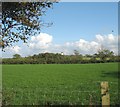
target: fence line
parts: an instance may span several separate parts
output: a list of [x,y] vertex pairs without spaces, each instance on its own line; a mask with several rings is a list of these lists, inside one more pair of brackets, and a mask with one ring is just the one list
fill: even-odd
[[[44,88],[43,89],[37,88],[32,89],[32,90],[28,87],[24,89],[22,88],[9,88],[3,89],[3,95],[5,96],[3,100],[8,99],[8,101],[3,103],[5,104],[9,104],[9,99],[10,101],[10,102],[14,102],[16,100],[16,96],[19,97],[20,102],[21,100],[25,102],[26,101],[27,101],[26,105],[31,103],[30,102],[30,101],[37,102],[38,99],[38,103],[36,104],[41,104],[43,105],[47,103],[49,103],[53,105],[56,104],[61,105],[63,104],[84,105],[86,104],[91,106],[94,105],[110,105],[110,98],[109,91],[108,82],[101,82],[97,87],[101,86],[101,88],[99,88],[99,90],[90,91],[82,89],[82,91],[78,90],[69,90],[70,86],[69,88],[65,88],[65,86],[63,90],[61,90],[62,88],[61,86],[60,89],[54,89]],[[114,93],[116,97],[117,93],[116,92],[111,94],[114,95]],[[9,94],[8,92],[9,89]],[[33,99],[30,98],[32,97]],[[85,84],[84,86],[86,86]]]

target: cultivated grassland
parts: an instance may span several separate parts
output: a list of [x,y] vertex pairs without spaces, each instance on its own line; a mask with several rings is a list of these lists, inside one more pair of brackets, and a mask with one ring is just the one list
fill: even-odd
[[48,104],[46,105],[53,104],[58,104],[60,105],[65,104],[70,105],[74,104],[81,105],[89,105],[91,99],[93,104],[100,105],[101,103],[100,86],[100,82],[103,81],[107,81],[109,82],[110,90],[111,105],[119,104],[118,99],[118,63],[101,63],[99,64],[56,64],[26,65],[4,65],[2,66],[3,70],[2,69],[3,83],[3,104],[6,105],[41,105]]

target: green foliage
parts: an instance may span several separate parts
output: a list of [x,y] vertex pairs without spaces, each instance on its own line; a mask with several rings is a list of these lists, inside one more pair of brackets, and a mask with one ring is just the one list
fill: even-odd
[[100,59],[104,61],[108,58],[113,58],[114,56],[114,52],[106,49],[104,49],[97,52],[99,53],[95,55],[100,58]]
[[103,64],[51,64],[41,64],[33,65],[29,64],[25,65],[2,65],[2,70],[3,68],[2,75],[3,77],[2,82],[3,96],[2,101],[3,99],[3,105],[49,105],[76,105],[74,104],[81,105],[89,105],[90,100],[90,96],[92,96],[92,103],[96,105],[96,106],[101,104],[101,102],[100,97],[101,99],[100,82],[103,81],[108,81],[109,83],[110,89],[110,93],[111,105],[117,105],[118,103],[118,73],[118,64],[116,63],[105,63]]
[[79,64],[83,63],[81,64],[88,63],[97,63],[112,62],[120,62],[120,57],[118,56],[111,56],[111,57],[108,55],[105,56],[103,60],[103,57],[100,56],[101,54],[97,56],[95,55],[86,56],[78,55],[63,55],[56,53],[57,54],[51,53],[42,53],[40,54],[27,57],[21,57],[17,54],[16,56],[15,54],[13,58],[3,58],[2,60],[2,64]]
[[40,31],[41,28],[44,24],[41,19],[40,17],[45,14],[46,10],[49,8],[51,8],[53,3],[48,0],[46,0],[42,2],[2,2],[2,35],[0,37],[0,48],[1,46],[3,50],[6,46],[9,46],[13,44],[15,42],[19,42],[17,41],[22,40],[24,43],[29,37],[29,36],[33,35]]
[[14,54],[13,57],[14,58],[19,59],[17,58],[21,58],[21,55],[17,54]]
[[79,55],[80,54],[78,50],[74,50],[74,54],[77,55]]

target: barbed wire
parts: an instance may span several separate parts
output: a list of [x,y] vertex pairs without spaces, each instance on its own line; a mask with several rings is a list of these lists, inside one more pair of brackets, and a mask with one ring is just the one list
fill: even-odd
[[[44,85],[40,87],[27,87],[29,86],[23,87],[16,87],[12,88],[8,87],[2,87],[3,89],[3,93],[2,91],[3,97],[3,101],[4,104],[8,104],[12,102],[16,103],[16,98],[19,98],[19,104],[25,103],[26,104],[31,104],[33,100],[33,104],[39,104],[44,105],[48,103],[51,105],[57,104],[61,105],[65,104],[72,105],[78,105],[76,104],[85,105],[89,105],[89,103],[92,103],[94,105],[100,105],[101,103],[101,94],[100,85],[101,81],[94,81],[96,82],[92,82],[93,83],[92,88],[89,85],[91,82],[82,82],[78,85],[75,88],[73,85],[65,86],[60,85],[58,86],[50,85],[50,87],[45,87]],[[110,91],[111,104],[118,104],[118,90],[116,89],[112,89],[112,88],[108,91]],[[118,86],[118,82],[112,81],[113,82],[109,82],[109,86],[116,87]],[[31,98],[32,96],[33,98],[33,99]],[[6,102],[4,102],[5,101],[6,99]]]

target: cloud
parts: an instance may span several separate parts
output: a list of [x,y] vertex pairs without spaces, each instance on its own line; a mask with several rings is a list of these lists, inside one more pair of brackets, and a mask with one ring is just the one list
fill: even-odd
[[83,51],[88,51],[96,47],[98,47],[99,44],[97,42],[93,41],[92,42],[86,41],[82,39],[81,39],[75,43],[77,47]]
[[104,41],[104,39],[102,35],[98,34],[96,36],[96,40],[100,43]]
[[9,51],[11,53],[20,53],[21,49],[19,46],[15,45],[16,46],[10,47],[5,48],[5,51]]
[[19,46],[15,46],[12,48],[10,48],[11,51],[15,53],[20,53],[21,48]]
[[51,45],[53,38],[51,35],[45,33],[41,33],[37,36],[33,36],[32,35],[31,40],[29,44],[29,46],[31,49],[35,49],[33,48],[38,49],[45,49],[49,47]]
[[72,53],[68,53],[70,54],[73,54],[73,50],[75,49],[77,50],[82,54],[92,54],[96,52],[98,50],[100,46],[101,45],[94,41],[89,42],[91,41],[87,41],[83,39],[79,39],[81,40],[74,42],[70,43],[72,42],[68,42],[64,45],[68,46],[66,47],[70,49],[68,50],[72,49],[72,51],[68,51]]
[[64,47],[64,51],[66,49],[68,53],[69,54],[73,54],[73,50],[75,49],[80,50],[78,51],[82,54],[92,54],[96,53],[100,48],[101,50],[101,47],[105,49],[108,49],[112,51],[116,54],[118,54],[118,36],[114,36],[113,34],[103,35],[97,34],[95,37],[95,39],[91,41],[89,41],[82,39],[79,40],[74,42],[66,42],[64,46],[63,45],[62,48]]
[[5,48],[5,52],[2,52],[2,57],[13,57],[14,54],[21,54],[22,48],[16,45],[12,47],[9,47]]
[[99,35],[101,34],[97,35],[96,36],[96,41],[99,43],[105,43],[110,44],[114,44],[118,43],[118,36],[114,36],[113,34],[103,35]]
[[3,56],[4,57],[8,56],[9,57],[10,57],[16,53],[17,53],[23,56],[27,56],[37,54],[46,52],[55,53],[59,53],[63,52],[65,54],[73,54],[73,53],[75,49],[79,51],[82,54],[93,54],[97,52],[101,47],[102,46],[106,49],[108,49],[112,51],[116,54],[118,54],[118,37],[120,40],[120,37],[116,36],[112,34],[104,35],[99,34],[95,35],[95,36],[94,40],[91,41],[85,40],[81,38],[78,41],[72,42],[67,41],[66,43],[62,44],[53,43],[53,36],[45,33],[42,33],[36,36],[32,36],[30,39],[29,43],[25,44],[20,45],[22,46],[17,46],[17,45],[13,47],[6,48],[5,52]]
[[103,39],[100,43],[99,39],[98,39],[96,34],[96,41],[97,42],[105,48],[106,48],[112,51],[116,54],[118,54],[118,46],[119,36],[114,36],[113,34],[109,34],[107,35],[102,35],[104,36],[101,35]]

